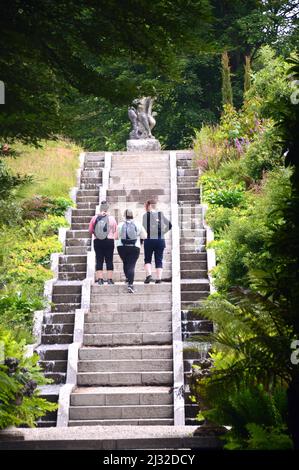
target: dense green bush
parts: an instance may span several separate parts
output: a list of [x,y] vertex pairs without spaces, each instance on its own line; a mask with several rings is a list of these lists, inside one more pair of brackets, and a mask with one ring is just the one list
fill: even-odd
[[16,342],[10,332],[6,330],[0,324],[0,352],[1,356],[0,367],[0,429],[4,429],[10,426],[19,426],[24,425],[32,427],[35,426],[35,421],[47,412],[57,410],[57,405],[49,402],[39,396],[38,386],[50,382],[44,377],[40,368],[37,363],[39,358],[37,355],[30,357],[25,357],[24,352],[24,345]]
[[68,198],[59,197],[55,198],[50,198],[45,196],[37,195],[30,199],[26,199],[22,204],[23,214],[23,219],[31,219],[42,218],[48,214],[50,215],[63,216],[68,207],[70,207],[73,205],[73,201]]
[[[225,435],[226,445],[228,449],[250,449],[291,448],[292,444],[286,430],[287,416],[286,391],[288,383],[291,379],[291,367],[289,347],[294,333],[283,315],[284,308],[268,297],[249,290],[235,288],[225,298],[217,292],[193,312],[217,324],[216,332],[197,338],[201,341],[211,343],[210,355],[213,361],[212,368],[207,369],[206,364],[207,360],[194,371],[190,390],[201,408],[200,419],[204,418],[216,424],[231,426],[231,430]],[[270,441],[265,440],[266,435]]]
[[31,332],[33,325],[33,317],[34,311],[44,308],[44,303],[41,298],[29,296],[24,293],[11,291],[13,292],[0,294],[0,324],[9,330],[13,331],[15,339],[18,341],[26,340],[26,342],[32,342],[33,340]]
[[262,179],[264,172],[272,170],[282,165],[283,163],[281,144],[278,143],[277,129],[275,129],[272,123],[269,123],[263,132],[257,135],[255,139],[247,149],[241,161],[243,172],[255,181],[258,181]]

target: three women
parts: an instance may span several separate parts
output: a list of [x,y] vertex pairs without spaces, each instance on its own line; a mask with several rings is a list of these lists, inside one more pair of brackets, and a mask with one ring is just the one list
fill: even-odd
[[165,235],[172,227],[171,222],[164,216],[163,212],[157,210],[157,204],[154,200],[150,200],[145,203],[146,212],[143,217],[143,221],[142,225],[135,219],[131,210],[127,209],[124,214],[124,221],[117,225],[115,218],[108,213],[108,205],[106,201],[103,201],[100,206],[100,212],[90,220],[89,231],[95,236],[94,243],[94,247],[96,255],[96,282],[103,285],[103,263],[106,261],[108,284],[114,284],[113,279],[113,262],[114,240],[117,240],[117,250],[119,255],[123,262],[123,266],[129,293],[134,293],[134,287],[135,267],[140,254],[140,249],[142,241],[144,240],[144,259],[146,274],[145,284],[150,283],[153,279],[151,273],[151,268],[152,256],[154,255],[156,271],[156,283],[161,283],[163,267],[163,254],[165,247]]

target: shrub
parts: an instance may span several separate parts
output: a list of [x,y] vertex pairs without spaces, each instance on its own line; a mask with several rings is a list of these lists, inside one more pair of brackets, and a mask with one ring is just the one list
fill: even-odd
[[47,412],[57,410],[57,405],[49,402],[39,396],[38,386],[50,382],[44,377],[40,368],[37,363],[39,359],[37,355],[27,358],[24,354],[24,345],[16,343],[11,334],[0,326],[0,344],[3,348],[2,352],[4,357],[4,361],[0,363],[0,429],[4,429],[10,426],[19,426],[24,425],[34,427],[36,420]]
[[23,292],[12,292],[0,295],[0,324],[6,328],[12,331],[16,340],[20,341],[24,339],[29,343],[32,339],[32,334],[31,336],[33,315],[34,311],[44,308],[44,304],[41,298],[25,295]]
[[244,173],[245,173],[255,181],[261,180],[265,171],[269,171],[283,164],[282,151],[281,145],[278,142],[277,132],[272,123],[268,123],[267,127],[264,132],[256,136],[255,140],[250,144],[241,160],[241,164]]
[[219,175],[214,172],[209,172],[202,175],[199,180],[203,187],[203,201],[211,204],[230,208],[238,206],[245,202],[245,198],[244,193],[245,187],[244,183],[236,183],[232,180],[227,179],[227,180],[222,179],[220,175]]
[[44,196],[36,195],[30,199],[25,200],[22,205],[23,211],[23,219],[30,219],[43,218],[47,214],[59,216],[63,216],[68,207],[70,207],[73,205],[73,201],[67,198],[59,197],[55,198],[51,198]]

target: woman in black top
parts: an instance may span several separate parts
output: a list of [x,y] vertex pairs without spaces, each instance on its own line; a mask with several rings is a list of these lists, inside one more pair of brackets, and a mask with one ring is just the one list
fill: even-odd
[[151,264],[153,253],[155,258],[156,278],[155,284],[161,283],[163,268],[163,253],[166,246],[164,236],[172,227],[171,223],[164,215],[161,211],[157,211],[157,203],[153,200],[148,200],[145,204],[146,213],[143,216],[143,225],[147,233],[147,237],[144,242],[144,258],[146,277],[144,283],[148,284],[153,280],[151,272]]

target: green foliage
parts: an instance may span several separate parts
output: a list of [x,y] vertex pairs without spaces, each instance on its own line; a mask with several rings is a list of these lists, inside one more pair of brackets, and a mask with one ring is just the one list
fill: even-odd
[[286,396],[287,383],[291,380],[292,369],[289,346],[294,333],[283,315],[283,306],[263,295],[245,289],[234,289],[226,299],[217,294],[209,298],[200,309],[195,310],[199,316],[213,321],[217,328],[215,332],[207,336],[199,337],[198,340],[212,343],[211,357],[214,363],[208,375],[206,374],[193,381],[192,392],[201,407],[201,416],[217,424],[231,426],[230,432],[225,435],[227,449],[262,448],[269,448],[270,444],[265,444],[264,437],[273,435],[273,448],[292,448],[291,441],[286,432],[287,413]]
[[26,219],[30,219],[43,218],[47,214],[58,216],[63,216],[67,208],[73,205],[73,201],[68,198],[60,197],[52,198],[44,196],[37,195],[32,198],[26,200],[22,202],[23,218]]
[[14,338],[19,342],[23,340],[27,342],[32,342],[33,338],[29,332],[32,331],[33,323],[32,325],[34,311],[42,309],[44,307],[44,303],[39,297],[30,297],[24,293],[18,292],[13,292],[0,295],[0,324],[9,330],[13,332]]
[[4,161],[0,158],[0,200],[7,198],[13,189],[25,184],[32,182],[32,176],[22,176],[18,174],[14,175],[7,167]]
[[251,64],[250,57],[246,56],[245,58],[244,73],[244,92],[245,94],[248,90],[249,91],[251,84]]
[[[20,5],[17,0],[2,0],[1,5],[0,23],[2,32],[0,48],[3,52],[0,59],[3,80],[6,86],[6,101],[0,116],[0,134],[5,140],[18,138],[24,141],[37,143],[38,139],[58,134],[61,129],[60,105],[62,98],[74,88],[84,95],[92,95],[109,99],[115,103],[127,103],[133,98],[148,91],[148,86],[139,79],[138,64],[147,66],[155,76],[170,76],[176,73],[176,57],[185,53],[191,53],[199,50],[208,34],[212,16],[208,0],[190,3],[187,9],[181,1],[170,2],[152,1],[150,10],[145,3],[108,0],[90,5],[83,1],[62,1],[54,3],[44,2],[36,4],[34,0],[28,0]],[[122,74],[114,66],[114,62],[123,64]],[[136,66],[134,78],[126,72]]]
[[222,66],[222,101],[223,105],[232,105],[233,107],[233,95],[231,83],[231,75],[229,61],[228,53],[224,52],[222,55],[222,62],[221,60]]
[[241,162],[243,172],[255,181],[258,181],[262,179],[264,172],[273,170],[283,164],[282,150],[281,145],[278,140],[277,130],[272,123],[268,123],[263,132],[257,135],[255,139],[247,149]]
[[236,207],[243,204],[245,200],[244,192],[245,190],[244,183],[236,183],[232,180],[224,180],[215,173],[214,172],[210,172],[202,175],[199,181],[203,186],[203,198],[204,202],[208,202],[210,204],[223,207],[230,208]]
[[0,343],[4,348],[3,352],[4,356],[4,363],[0,363],[0,429],[4,429],[10,426],[19,426],[23,425],[33,427],[37,419],[42,416],[47,412],[57,410],[57,405],[40,398],[37,386],[42,385],[49,382],[43,375],[38,363],[38,356],[29,357],[25,357],[23,344],[18,344],[13,338],[11,333],[4,329],[0,325]]

